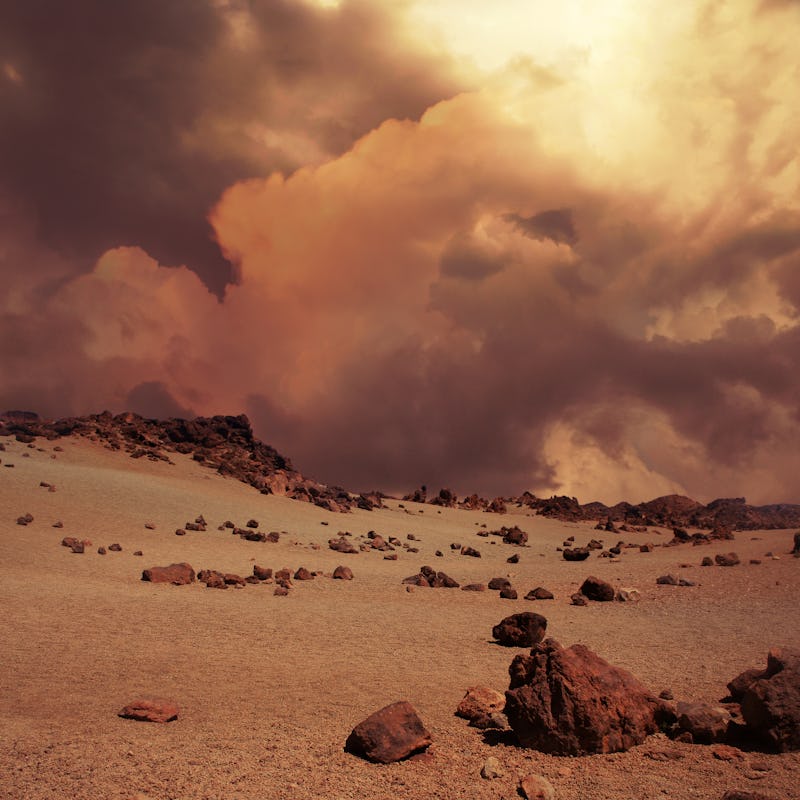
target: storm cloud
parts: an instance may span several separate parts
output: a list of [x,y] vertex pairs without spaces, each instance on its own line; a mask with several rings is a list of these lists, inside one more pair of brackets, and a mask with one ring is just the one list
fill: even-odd
[[[247,6],[247,26],[260,44],[252,64],[268,63],[276,75],[275,150],[254,148],[247,181],[219,172],[207,186],[212,236],[237,273],[231,274],[162,254],[156,241],[97,222],[108,247],[79,275],[64,266],[65,250],[46,229],[7,220],[4,263],[36,265],[33,270],[7,270],[9,293],[0,307],[2,383],[0,404],[58,414],[131,408],[149,413],[249,413],[259,434],[314,477],[360,489],[406,490],[421,483],[486,494],[559,491],[587,500],[640,500],[676,490],[706,501],[721,495],[746,495],[753,503],[797,499],[800,483],[792,466],[800,440],[800,227],[796,41],[800,20],[796,6],[739,1],[676,10],[665,2],[660,25],[631,2],[627,21],[596,65],[587,56],[562,65],[559,80],[541,81],[542,69],[520,58],[470,90],[454,91],[452,65],[409,39],[377,56],[379,85],[393,86],[399,69],[426,76],[417,87],[373,92],[363,70],[372,49],[355,45],[342,58],[336,81],[323,72],[318,51],[299,65],[264,55],[267,9],[301,41],[309,31],[332,30],[331,53],[354,39],[353,18],[370,20],[388,43],[404,17],[377,15],[355,2],[324,10],[296,3]],[[225,98],[231,108],[211,118],[248,119],[252,89]],[[236,7],[208,6],[210,31]],[[323,97],[337,83],[349,89],[330,109]],[[207,147],[224,161],[228,152],[222,132]],[[298,135],[315,144],[305,164],[297,154]],[[177,225],[168,247],[197,238]],[[300,101],[331,113],[293,116]],[[187,165],[169,146],[151,156]],[[34,205],[41,189],[27,188]]]

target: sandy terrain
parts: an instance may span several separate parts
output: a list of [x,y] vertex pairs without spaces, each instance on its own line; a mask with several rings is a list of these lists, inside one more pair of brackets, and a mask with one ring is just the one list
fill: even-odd
[[[502,516],[393,502],[388,510],[335,515],[304,503],[260,495],[256,490],[201,468],[187,457],[174,456],[175,465],[134,460],[85,441],[40,442],[30,448],[7,437],[0,470],[0,604],[0,798],[226,798],[515,798],[518,775],[536,772],[550,778],[562,800],[643,800],[658,798],[719,798],[727,788],[758,790],[778,798],[800,798],[800,755],[745,754],[740,762],[720,762],[708,747],[677,744],[658,734],[628,753],[572,759],[551,757],[489,740],[453,713],[467,686],[480,683],[507,689],[507,668],[516,650],[492,644],[491,626],[514,611],[535,610],[549,618],[548,633],[565,645],[581,642],[633,673],[656,692],[669,687],[677,698],[720,699],[727,681],[746,668],[764,665],[769,647],[800,644],[796,607],[800,591],[800,560],[789,557],[791,531],[737,533],[735,542],[625,552],[620,561],[564,562],[555,548],[570,534],[581,544],[600,534],[591,527],[514,514]],[[398,699],[411,700],[433,736],[432,758],[379,767],[342,752],[351,728],[374,710]],[[248,575],[254,565],[330,571],[340,563],[352,567],[356,580],[297,582],[289,597],[275,597],[269,584],[223,591],[142,583],[142,568],[176,562]],[[556,593],[554,602],[502,601],[495,592],[419,589],[409,593],[400,581],[427,563],[465,583],[508,574],[521,595],[539,585]],[[326,541],[341,529],[361,536],[371,529],[386,536],[418,536],[420,551],[387,562],[380,551],[347,556],[328,550]],[[642,591],[641,603],[571,606],[569,596],[589,573]],[[174,699],[183,710],[178,721],[163,726],[118,719],[117,710],[141,693]],[[242,526],[253,516],[263,531],[287,531],[278,544],[246,542],[216,527],[227,518]],[[530,534],[529,546],[522,549],[477,536],[484,523],[490,530],[516,523]],[[735,568],[699,568],[701,557],[734,549],[744,562]],[[699,582],[695,588],[655,586],[655,578],[669,571]],[[480,778],[480,768],[490,754],[498,757],[507,775],[491,781]],[[210,530],[177,538],[173,530],[203,513]],[[59,544],[64,535],[91,539],[93,546],[78,556]],[[652,530],[646,534],[621,534],[626,541],[668,541],[671,533]],[[454,541],[479,548],[482,559],[465,558],[448,547]],[[96,546],[120,542],[124,551],[100,556]],[[14,521],[28,511],[36,518],[28,527]],[[514,551],[522,556],[519,565],[505,563]],[[39,486],[41,480],[56,485],[56,493]]]

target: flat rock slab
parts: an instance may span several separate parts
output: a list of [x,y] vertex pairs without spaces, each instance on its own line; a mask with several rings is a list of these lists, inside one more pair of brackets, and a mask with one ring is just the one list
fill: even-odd
[[345,746],[345,751],[379,763],[389,763],[402,760],[427,748],[432,742],[431,736],[424,726],[413,706],[407,701],[398,701],[375,712],[356,726],[348,737]]
[[194,570],[188,563],[183,562],[161,567],[152,567],[143,571],[142,576],[142,581],[147,581],[155,583],[170,583],[176,585],[183,585],[191,583],[195,581],[196,577]]
[[127,705],[117,713],[119,717],[141,721],[160,723],[165,723],[177,719],[179,714],[179,707],[173,702],[168,700],[152,699],[137,699]]

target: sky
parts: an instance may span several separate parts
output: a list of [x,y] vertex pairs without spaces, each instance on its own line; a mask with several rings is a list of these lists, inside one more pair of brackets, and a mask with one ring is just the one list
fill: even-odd
[[73,0],[0,1],[0,408],[33,410],[49,417],[126,410],[157,417],[247,413],[258,434],[312,477],[355,490],[407,491],[422,484],[484,495],[567,494],[583,501],[637,502],[674,491],[707,502],[716,497],[745,496],[753,503],[800,502],[800,230],[800,3],[795,0],[494,0]]

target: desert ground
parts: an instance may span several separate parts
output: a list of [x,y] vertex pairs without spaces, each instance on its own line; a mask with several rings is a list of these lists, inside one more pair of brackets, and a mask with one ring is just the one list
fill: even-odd
[[[800,798],[800,754],[744,753],[730,761],[719,760],[708,746],[676,743],[659,733],[626,753],[575,758],[550,757],[476,730],[453,714],[467,687],[482,683],[505,691],[511,658],[524,650],[497,646],[491,627],[508,614],[531,609],[548,617],[548,634],[564,645],[582,642],[612,663],[627,668],[655,693],[669,688],[677,699],[721,699],[727,682],[746,668],[764,666],[769,647],[799,646],[800,559],[791,558],[792,531],[737,532],[734,542],[624,550],[620,560],[564,561],[556,550],[565,538],[664,543],[671,531],[613,534],[528,514],[492,514],[389,501],[385,510],[332,513],[306,503],[268,495],[172,453],[173,464],[136,459],[88,441],[68,438],[27,445],[5,436],[0,469],[0,603],[0,797],[17,800],[151,798],[155,800],[300,800],[324,798],[516,798],[519,777],[533,772],[549,778],[561,800],[654,800],[662,798],[720,798],[727,789],[758,791],[778,799]],[[343,751],[352,727],[378,709],[401,698],[411,702],[434,738],[427,757],[378,766]],[[196,583],[183,587],[142,582],[143,568],[185,561],[193,566],[250,575],[253,565],[321,571],[313,581],[296,582],[287,597],[274,596],[270,583],[218,592]],[[497,593],[417,588],[410,592],[401,582],[427,563],[463,583],[509,575],[521,599],[502,600]],[[370,530],[405,541],[413,533],[419,553],[399,549],[396,562],[375,551],[344,556],[326,545],[338,531],[350,531],[355,542]],[[570,605],[570,596],[588,574],[641,591],[640,602]],[[121,719],[116,712],[141,695],[172,698],[182,709],[178,720],[161,725]],[[284,531],[277,543],[249,542],[216,527],[228,519],[242,526],[252,517],[263,531]],[[477,533],[516,523],[530,535],[522,549]],[[742,560],[737,567],[699,567],[702,557],[734,550]],[[694,587],[656,586],[655,579],[668,572],[696,581]],[[174,531],[202,513],[209,530],[176,537]],[[496,756],[505,774],[491,781],[480,776],[488,756]],[[524,593],[540,585],[556,594],[553,601],[524,601]],[[60,546],[64,535],[92,541],[82,555]],[[340,563],[353,568],[354,581],[331,580],[330,573]],[[449,547],[454,542],[479,548],[482,558],[467,558]],[[28,512],[35,520],[24,527],[15,520]],[[118,542],[122,552],[96,553]]]

